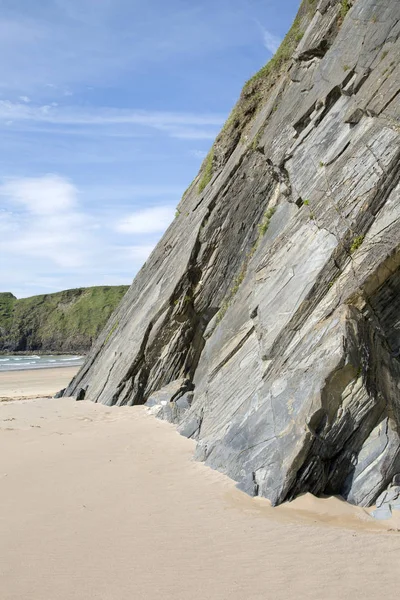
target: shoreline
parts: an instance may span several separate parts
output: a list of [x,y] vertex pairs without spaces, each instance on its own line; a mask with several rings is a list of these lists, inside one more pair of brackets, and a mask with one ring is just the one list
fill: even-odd
[[78,352],[66,351],[53,351],[49,350],[47,351],[43,350],[31,351],[10,351],[0,350],[0,356],[36,356],[34,355],[43,356],[75,356],[80,355],[78,356],[86,357],[87,351]]
[[[24,367],[20,367],[16,366],[15,368],[0,370],[0,380],[1,378],[1,374],[11,373],[15,372],[22,373],[20,372],[41,371],[45,371],[55,369],[61,369],[76,368],[71,366],[71,364],[61,365],[59,364],[55,365],[47,364],[44,366],[32,366],[28,368]],[[77,367],[81,367],[83,363],[81,365],[77,365]]]
[[15,369],[0,372],[0,402],[42,397],[51,397],[67,385],[80,369],[78,365],[67,365],[65,366],[59,366],[40,368],[33,368],[21,370]]

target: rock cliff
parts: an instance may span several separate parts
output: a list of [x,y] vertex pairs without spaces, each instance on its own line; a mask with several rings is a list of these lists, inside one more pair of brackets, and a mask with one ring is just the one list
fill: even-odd
[[0,351],[7,352],[32,351],[81,353],[87,352],[127,290],[129,286],[100,286],[98,287],[73,289],[51,294],[35,296],[28,298],[18,299],[10,293],[0,293]]
[[238,102],[191,187],[180,202],[175,219],[127,293],[66,393],[110,405],[147,403],[155,414],[178,424],[181,433],[198,440],[196,457],[233,478],[244,491],[268,497],[274,505],[304,492],[338,494],[359,505],[370,505],[400,471],[400,183],[400,4],[399,0],[303,0],[292,28],[273,60],[246,84]]

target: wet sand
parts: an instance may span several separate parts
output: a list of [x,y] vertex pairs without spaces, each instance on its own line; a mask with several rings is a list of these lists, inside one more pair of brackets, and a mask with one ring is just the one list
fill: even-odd
[[4,371],[0,372],[0,402],[9,399],[33,398],[51,396],[67,385],[78,371],[80,367],[65,367],[61,368],[35,369],[16,371]]
[[319,500],[306,496],[287,506],[272,509],[266,500],[249,498],[235,488],[231,480],[192,460],[194,443],[180,436],[172,426],[149,415],[144,408],[112,408],[63,398],[0,403],[0,575],[2,600],[230,600],[343,600],[367,600],[397,595],[399,580],[400,537],[397,518],[387,522],[374,522],[365,510],[352,507],[336,499]]

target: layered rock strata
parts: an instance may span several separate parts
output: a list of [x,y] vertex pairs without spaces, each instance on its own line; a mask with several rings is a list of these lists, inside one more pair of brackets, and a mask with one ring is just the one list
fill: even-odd
[[150,404],[153,412],[178,424],[180,432],[198,440],[196,457],[233,478],[245,492],[266,496],[274,505],[305,492],[339,494],[355,504],[370,505],[400,472],[400,197],[400,3],[396,0],[304,0],[291,31],[274,60],[246,85],[240,99],[199,174],[179,204],[178,215],[139,274],[88,357],[85,365],[65,392],[109,405]]

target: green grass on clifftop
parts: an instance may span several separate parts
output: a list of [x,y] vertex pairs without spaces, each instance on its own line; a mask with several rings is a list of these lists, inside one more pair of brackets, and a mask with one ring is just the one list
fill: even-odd
[[[276,52],[268,62],[256,73],[247,81],[242,91],[241,97],[233,112],[247,113],[255,111],[258,105],[265,96],[265,92],[269,91],[288,64],[298,44],[302,38],[306,27],[315,13],[316,0],[303,0],[297,15],[291,27]],[[252,96],[254,107],[249,107],[246,98]],[[230,120],[234,117],[233,113],[230,117]],[[240,106],[243,102],[244,106]]]
[[[289,31],[271,60],[249,79],[244,86],[239,99],[228,118],[221,131],[217,137],[209,154],[202,164],[200,172],[200,181],[197,189],[200,194],[211,180],[216,170],[225,164],[239,142],[244,137],[259,109],[278,80],[289,67],[294,52],[314,14],[316,10],[317,0],[302,0],[298,13]],[[347,5],[348,0],[343,0]]]
[[102,287],[82,288],[74,289],[52,294],[41,295],[17,300],[11,293],[0,293],[0,350],[21,351],[51,351],[82,352],[88,350],[105,325],[114,310],[127,290],[129,286],[100,286]]

